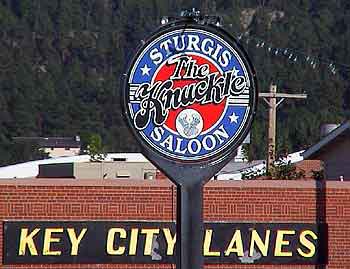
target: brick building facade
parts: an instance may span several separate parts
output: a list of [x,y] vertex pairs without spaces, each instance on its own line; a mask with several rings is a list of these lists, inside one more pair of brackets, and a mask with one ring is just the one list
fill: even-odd
[[[302,265],[207,265],[208,268],[303,269],[317,268],[338,269],[350,268],[350,255],[348,251],[350,247],[350,182],[327,182],[318,184],[314,181],[212,181],[206,185],[204,195],[204,217],[206,221],[257,222],[288,223],[328,223],[328,266]],[[107,180],[103,181],[92,180],[82,181],[57,179],[53,180],[35,179],[31,180],[8,180],[0,181],[0,221],[10,220],[61,221],[99,220],[126,221],[130,220],[171,221],[175,219],[176,192],[174,186],[166,180],[156,181]],[[154,265],[132,264],[91,264],[49,265],[28,264],[24,265],[0,265],[1,268],[105,268],[175,268],[172,264]],[[0,225],[0,255],[3,256],[3,226]]]

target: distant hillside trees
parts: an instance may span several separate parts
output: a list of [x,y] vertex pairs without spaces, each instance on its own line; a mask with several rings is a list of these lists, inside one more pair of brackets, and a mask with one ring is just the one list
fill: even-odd
[[[12,136],[69,136],[99,133],[107,151],[139,151],[138,147],[123,121],[120,106],[121,81],[127,64],[139,43],[158,27],[161,16],[178,14],[181,10],[195,4],[210,12],[223,16],[226,29],[235,35],[244,32],[249,36],[259,37],[279,47],[294,48],[311,55],[333,59],[340,62],[350,63],[349,55],[350,25],[350,4],[347,0],[337,1],[284,1],[276,0],[256,1],[249,0],[217,1],[109,0],[51,1],[37,0],[0,0],[0,166],[32,158],[29,153],[20,158],[13,146]],[[270,53],[265,49],[257,49],[255,43],[244,44],[248,51],[257,71],[260,91],[267,91],[271,81],[277,83],[279,87],[290,93],[306,91],[310,97],[304,102],[285,102],[278,112],[278,148],[279,152],[300,150],[318,140],[319,128],[322,123],[340,122],[350,116],[350,86],[347,72],[340,71],[334,76],[325,68],[313,68],[299,61],[295,63]],[[249,150],[252,158],[263,158],[265,153],[266,121],[267,114],[263,102],[259,102],[259,111],[252,130],[252,144]],[[251,14],[247,24],[242,24],[243,14]],[[277,18],[274,12],[282,12],[283,16]]]

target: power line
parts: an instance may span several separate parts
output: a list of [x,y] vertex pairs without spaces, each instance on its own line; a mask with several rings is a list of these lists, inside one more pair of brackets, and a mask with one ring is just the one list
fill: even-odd
[[249,44],[254,44],[255,48],[260,49],[265,49],[269,53],[278,56],[284,57],[288,60],[295,63],[298,62],[303,62],[315,69],[322,65],[328,69],[335,76],[340,70],[345,71],[350,71],[350,65],[342,63],[337,62],[323,57],[314,56],[297,49],[286,47],[277,47],[270,43],[260,38],[255,37],[250,35],[248,36],[244,34],[240,34],[235,37],[242,43],[240,44],[244,45],[249,46]]

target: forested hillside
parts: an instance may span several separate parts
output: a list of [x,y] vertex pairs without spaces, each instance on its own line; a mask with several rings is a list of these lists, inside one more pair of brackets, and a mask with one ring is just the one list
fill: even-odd
[[[32,158],[31,148],[24,149],[12,141],[13,136],[69,136],[80,135],[84,140],[91,134],[100,134],[107,150],[115,152],[138,151],[138,147],[123,122],[119,101],[122,74],[126,71],[127,63],[140,42],[159,26],[160,18],[165,15],[176,15],[182,10],[194,6],[213,14],[221,15],[224,19],[224,27],[235,36],[245,32],[242,44],[248,51],[257,71],[260,91],[267,91],[271,81],[276,82],[279,88],[291,93],[307,92],[309,98],[305,101],[287,101],[280,107],[278,115],[278,152],[299,150],[317,141],[319,137],[319,128],[322,123],[339,123],[350,117],[350,105],[349,68],[338,66],[335,76],[325,64],[312,66],[304,59],[288,58],[272,52],[267,46],[257,47],[256,37],[265,41],[271,46],[296,50],[314,57],[334,60],[339,63],[350,63],[350,2],[346,0],[300,0],[296,1],[278,0],[213,0],[209,1],[155,0],[0,0],[0,166]],[[254,122],[250,152],[253,158],[261,158],[265,155],[267,112],[264,102],[260,99],[258,115]]]

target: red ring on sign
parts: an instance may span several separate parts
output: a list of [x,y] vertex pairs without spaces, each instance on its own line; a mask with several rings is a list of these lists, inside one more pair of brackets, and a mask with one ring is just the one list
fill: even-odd
[[[203,127],[202,132],[203,132],[209,129],[218,122],[225,110],[226,102],[226,97],[221,103],[217,104],[208,104],[202,105],[198,103],[194,103],[193,105],[187,106],[186,109],[194,109],[200,113],[203,119]],[[156,74],[154,78],[154,82],[168,80],[175,70],[175,64],[169,65],[164,64],[160,68]],[[210,73],[216,72],[221,73],[221,71],[208,59],[203,57],[196,54],[186,54],[196,60],[196,64],[199,65],[208,64]],[[176,118],[181,111],[185,109],[185,108],[179,108],[170,110],[165,125],[170,129],[175,132],[177,132],[175,125]],[[173,88],[180,88],[186,85],[198,82],[198,80],[186,79],[187,80],[181,79],[183,80],[173,80]]]

